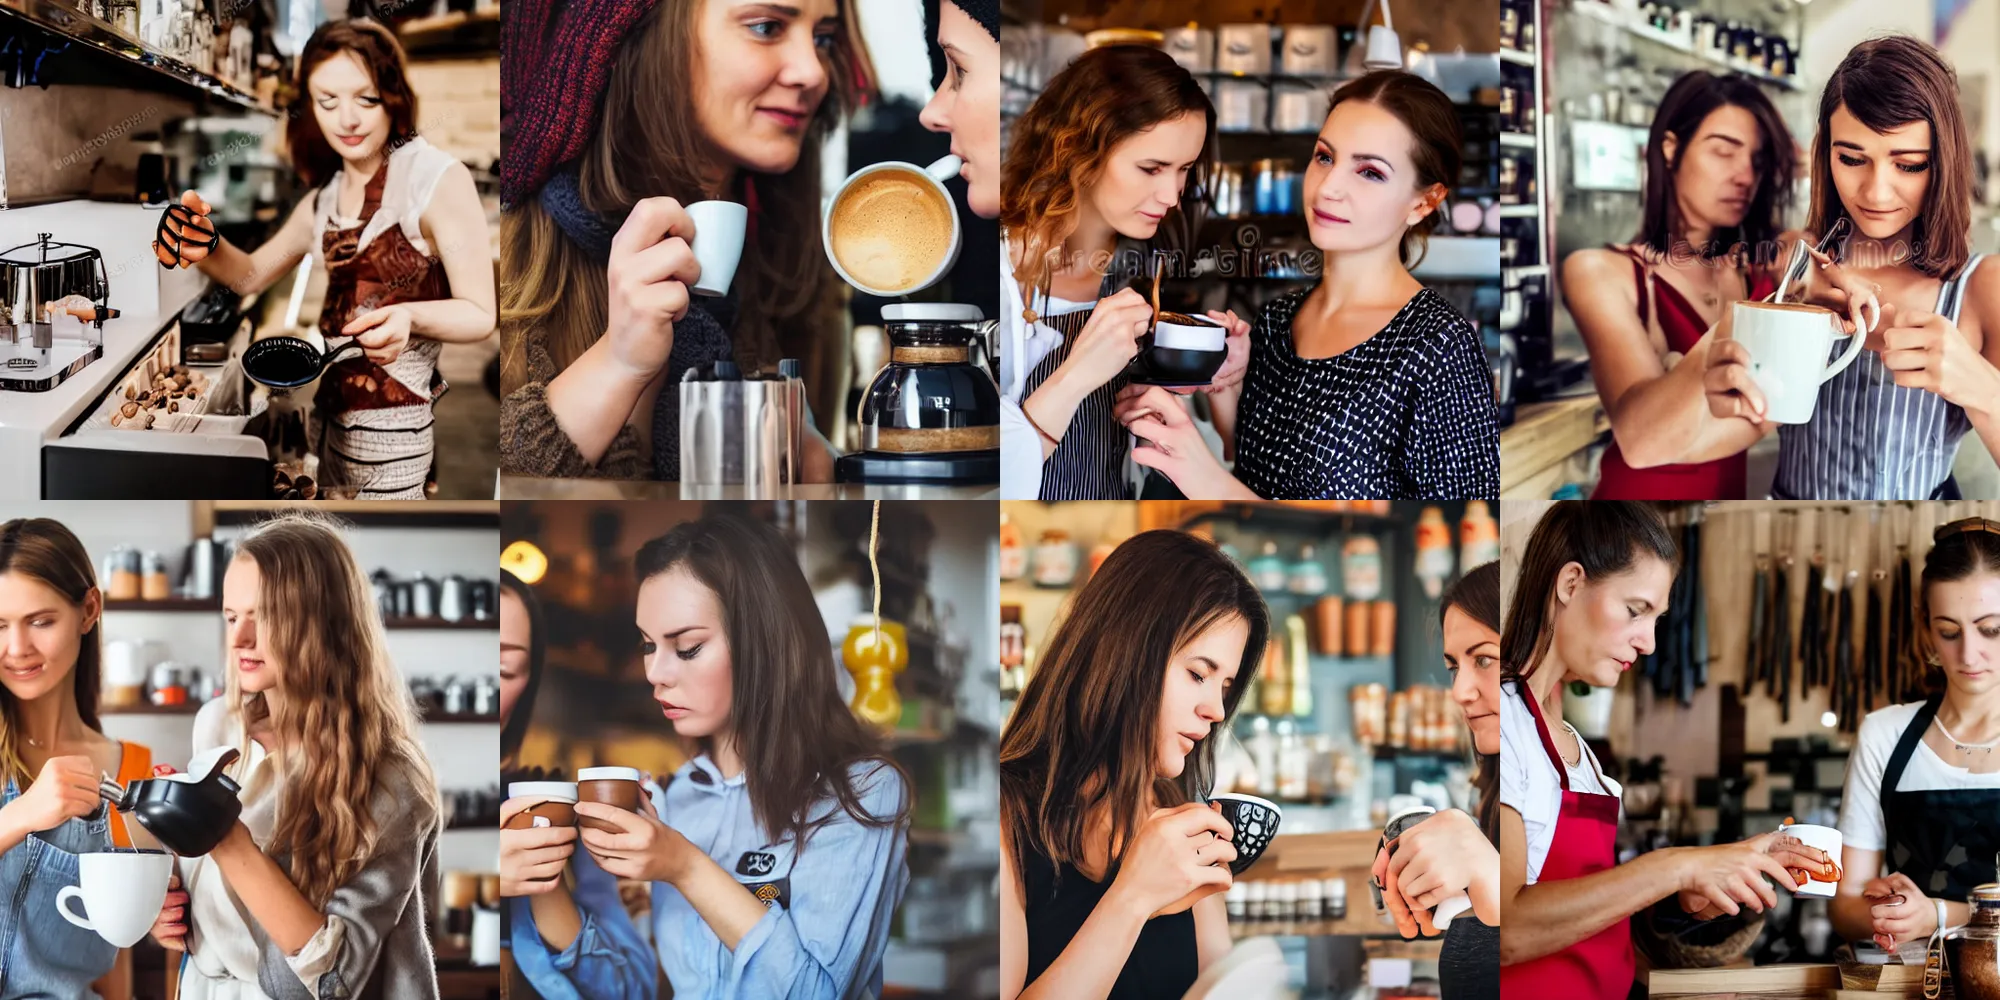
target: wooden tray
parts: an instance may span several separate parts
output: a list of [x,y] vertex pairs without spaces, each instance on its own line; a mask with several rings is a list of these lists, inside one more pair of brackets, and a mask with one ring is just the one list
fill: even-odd
[[1720,998],[1747,995],[1795,1000],[1824,1000],[1826,993],[1841,987],[1840,968],[1832,964],[1781,964],[1769,966],[1679,970],[1652,970],[1647,977],[1650,997],[1707,997]]

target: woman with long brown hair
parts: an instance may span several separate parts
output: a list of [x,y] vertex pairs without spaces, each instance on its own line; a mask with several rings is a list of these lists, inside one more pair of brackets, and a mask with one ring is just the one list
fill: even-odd
[[1205,968],[1229,952],[1230,940],[1222,894],[1231,886],[1232,830],[1205,802],[1212,789],[1217,731],[1227,726],[1262,656],[1269,632],[1268,607],[1240,568],[1212,544],[1177,531],[1154,530],[1124,540],[1073,597],[1003,734],[1001,745],[1001,1000],[1142,1000],[1183,995]]
[[1404,938],[1438,933],[1429,916],[1441,902],[1465,893],[1471,901],[1470,914],[1451,922],[1444,936],[1439,961],[1442,996],[1448,1000],[1498,997],[1499,932],[1498,777],[1500,741],[1500,625],[1499,564],[1491,561],[1468,572],[1445,591],[1440,602],[1440,623],[1452,698],[1460,706],[1473,741],[1476,769],[1473,782],[1476,816],[1454,809],[1442,810],[1405,831],[1395,842],[1381,847],[1372,870],[1385,904]]
[[79,880],[79,855],[121,848],[156,846],[142,828],[103,808],[97,788],[100,774],[117,775],[121,783],[150,775],[151,752],[141,745],[108,739],[100,728],[98,705],[102,655],[102,598],[88,554],[75,535],[57,521],[33,517],[0,524],[0,770],[4,770],[6,788],[0,798],[0,885],[11,886],[14,908],[1,944],[0,991],[9,996],[132,997],[130,952],[113,947],[96,933],[54,918],[60,891]]
[[[1000,384],[1002,392],[1002,498],[1051,500],[1131,498],[1127,477],[1128,434],[1113,419],[1114,400],[1151,317],[1151,306],[1128,282],[1151,271],[1151,250],[1172,250],[1170,268],[1192,268],[1192,242],[1216,148],[1214,108],[1194,77],[1157,47],[1112,45],[1089,50],[1056,76],[1017,122],[1003,168]],[[1228,327],[1229,358],[1207,389],[1215,392],[1240,381],[1247,356],[1248,324],[1227,312],[1208,315]]]
[[1501,642],[1502,681],[1499,792],[1502,993],[1509,995],[1623,1000],[1633,988],[1636,962],[1630,930],[1630,916],[1669,896],[1702,919],[1765,910],[1778,904],[1771,882],[1789,893],[1799,889],[1788,869],[1822,869],[1833,860],[1790,837],[1769,833],[1739,843],[1658,849],[1619,865],[1616,848],[1622,788],[1603,772],[1593,751],[1562,717],[1562,688],[1573,680],[1595,688],[1613,687],[1636,660],[1654,650],[1654,627],[1666,608],[1680,550],[1659,513],[1642,503],[1618,501],[1562,501],[1543,514],[1523,550]]
[[[774,526],[721,514],[682,524],[643,545],[633,561],[639,588],[635,618],[654,698],[672,731],[698,751],[639,812],[582,801],[575,813],[616,829],[583,828],[579,839],[597,865],[617,878],[652,882],[652,937],[660,965],[677,998],[797,997],[815,1000],[881,995],[883,958],[893,917],[909,878],[906,862],[910,783],[875,733],[842,702],[823,618],[795,554]],[[529,911],[527,925],[514,930],[515,948],[544,948]]]
[[296,91],[311,108],[292,107],[285,134],[294,169],[313,189],[270,240],[248,252],[224,240],[209,250],[202,241],[213,229],[209,206],[192,190],[180,202],[201,219],[163,219],[167,239],[154,245],[164,265],[189,263],[243,295],[264,291],[310,254],[327,269],[327,287],[317,326],[335,360],[319,378],[315,401],[319,481],[330,487],[353,489],[361,499],[423,499],[434,476],[433,403],[445,387],[437,365],[444,343],[482,341],[495,329],[494,275],[486,217],[468,168],[418,135],[416,97],[408,82],[403,51],[391,32],[370,20],[329,21],[315,30],[299,55]]
[[[1937,50],[1908,36],[1890,36],[1859,43],[1837,66],[1822,95],[1812,155],[1812,205],[1805,233],[1789,236],[1814,242],[1842,221],[1851,229],[1830,255],[1815,254],[1824,282],[1810,298],[1848,314],[1850,332],[1866,337],[1865,351],[1820,387],[1810,422],[1779,425],[1779,456],[1771,494],[1778,499],[1956,499],[1951,470],[1960,440],[1973,430],[1989,451],[2000,455],[2000,337],[1984,332],[1991,323],[2000,334],[2000,278],[1970,248],[1972,172],[1971,148],[1954,71]],[[1683,402],[1722,423],[1720,432],[1693,435],[1684,462],[1743,452],[1770,431],[1765,399],[1751,378],[1749,352],[1718,332],[1702,367],[1705,402],[1695,402],[1691,385]]]
[[[630,2],[623,0],[521,0],[506,7],[508,151],[502,167],[502,374],[501,452],[504,471],[537,476],[679,479],[679,394],[661,387],[693,367],[730,360],[750,372],[789,357],[804,358],[818,399],[844,368],[841,338],[822,335],[840,326],[836,279],[818,240],[822,144],[839,122],[861,104],[872,90],[872,70],[850,0]],[[740,264],[726,298],[690,298],[699,269],[689,244],[698,238],[685,207],[708,199],[746,204],[750,216]],[[830,454],[809,448],[808,479],[830,478]]]
[[1186,497],[1201,499],[1498,498],[1499,484],[1498,428],[1490,375],[1477,331],[1447,300],[1412,277],[1460,167],[1460,126],[1450,98],[1423,78],[1400,71],[1375,71],[1345,83],[1334,92],[1303,181],[1308,231],[1321,263],[1318,283],[1268,301],[1259,315],[1245,380],[1209,395],[1225,450],[1234,452],[1234,470],[1225,469],[1179,400],[1157,387],[1121,394],[1116,415],[1144,443],[1133,450],[1133,461],[1167,475]]
[[178,860],[185,891],[170,898],[152,933],[164,947],[190,952],[180,975],[183,998],[303,1000],[337,994],[415,1000],[439,995],[427,926],[440,882],[437,847],[443,816],[435,778],[416,734],[416,710],[389,654],[371,585],[332,521],[291,513],[260,524],[240,539],[222,584],[229,659],[227,691],[196,714],[194,751],[233,746],[242,754],[232,766],[243,804],[241,819],[209,855]]

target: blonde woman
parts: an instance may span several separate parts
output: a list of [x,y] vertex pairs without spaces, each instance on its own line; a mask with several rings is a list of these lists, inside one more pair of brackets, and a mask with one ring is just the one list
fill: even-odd
[[0,965],[0,995],[86,997],[126,1000],[133,994],[128,953],[54,915],[58,892],[79,881],[78,855],[121,847],[154,846],[143,830],[100,808],[98,777],[109,773],[124,781],[148,774],[152,757],[147,747],[108,739],[99,729],[97,707],[101,659],[101,600],[88,554],[73,533],[55,520],[17,519],[0,526],[0,766],[6,777],[0,798],[0,878],[17,908]]
[[172,892],[152,933],[163,946],[190,952],[181,977],[183,1000],[310,1000],[321,997],[436,998],[438,991],[426,924],[438,888],[437,843],[442,816],[434,777],[415,733],[416,716],[388,654],[368,581],[339,533],[325,520],[292,514],[269,521],[241,539],[224,580],[223,599],[230,665],[227,694],[205,706],[196,718],[194,752],[228,744],[244,752],[234,768],[244,812],[235,828],[210,855],[179,861],[185,892]]

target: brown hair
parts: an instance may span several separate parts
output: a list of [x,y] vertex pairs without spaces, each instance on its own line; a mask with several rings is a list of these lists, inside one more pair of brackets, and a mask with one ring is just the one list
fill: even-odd
[[1571,562],[1579,564],[1588,580],[1598,580],[1630,570],[1642,554],[1658,558],[1672,566],[1678,562],[1678,546],[1659,512],[1648,503],[1621,501],[1558,501],[1540,518],[1524,548],[1501,640],[1502,679],[1523,680],[1529,678],[1545,656],[1554,638],[1550,609],[1560,571]]
[[[14,519],[0,526],[0,573],[18,573],[47,585],[75,607],[86,611],[89,598],[98,588],[89,554],[74,534],[59,521],[43,518]],[[98,711],[102,654],[101,615],[82,635],[76,663],[71,669],[71,684],[77,712],[86,726],[101,733]],[[18,743],[20,737],[19,702],[0,687],[0,781],[10,779],[23,789],[35,777],[27,771]]]
[[[260,644],[278,667],[275,702],[264,693],[242,694],[236,670],[228,671],[228,701],[246,733],[266,719],[277,738],[281,794],[271,844],[289,855],[289,878],[316,908],[361,871],[378,852],[383,837],[420,838],[442,818],[436,782],[417,736],[415,706],[389,655],[371,583],[340,534],[337,521],[323,515],[292,511],[264,522],[238,540],[235,559],[252,561],[260,573],[256,610]],[[411,829],[384,830],[372,811],[378,795],[415,795],[423,808]],[[385,780],[393,769],[401,769],[412,788],[401,789]]]
[[1970,144],[1959,101],[1956,74],[1936,49],[1908,36],[1895,35],[1859,43],[1842,60],[1825,86],[1820,105],[1812,161],[1810,232],[1821,235],[1847,214],[1831,175],[1830,118],[1842,105],[1866,127],[1880,133],[1922,120],[1931,124],[1931,155],[1925,199],[1912,227],[1911,265],[1926,276],[1943,277],[1956,273],[1969,260],[1972,170]]
[[1017,874],[1025,872],[1030,851],[1059,866],[1082,863],[1087,824],[1099,806],[1109,809],[1113,867],[1135,833],[1139,810],[1150,793],[1159,807],[1172,807],[1207,795],[1214,776],[1215,738],[1200,740],[1177,780],[1160,779],[1153,765],[1165,670],[1177,650],[1212,626],[1234,616],[1250,627],[1237,673],[1224,698],[1225,726],[1255,676],[1271,627],[1265,601],[1240,568],[1213,544],[1177,531],[1153,529],[1122,542],[1072,598],[1068,613],[1055,629],[1000,741],[1002,825]]
[[[1934,533],[1934,546],[1926,555],[1921,573],[1918,597],[1922,626],[1912,638],[1917,647],[1916,653],[1926,664],[1937,655],[1931,638],[1930,625],[1932,614],[1929,596],[1933,584],[1965,580],[1981,574],[2000,574],[2000,523],[1981,518],[1967,518],[1939,526]],[[1890,696],[1900,698],[1921,693],[1891,691]],[[1935,678],[1937,672],[1934,667],[1930,677]]]
[[416,135],[417,98],[406,77],[404,51],[390,30],[371,20],[353,19],[322,23],[308,39],[298,59],[296,81],[297,99],[287,113],[286,140],[292,164],[308,186],[317,186],[331,179],[341,169],[343,161],[330,145],[318,123],[308,85],[309,78],[321,63],[343,52],[353,52],[373,78],[375,89],[390,120],[390,131],[382,149],[383,158]]
[[[1444,93],[1423,78],[1398,70],[1377,70],[1349,81],[1333,92],[1327,114],[1347,100],[1356,100],[1377,105],[1397,118],[1415,137],[1410,152],[1416,175],[1415,189],[1420,191],[1435,185],[1452,186],[1457,181],[1462,165],[1461,128],[1456,109]],[[1428,236],[1441,224],[1442,202],[1405,232],[1399,256],[1405,268],[1415,267],[1426,253]]]
[[[772,525],[735,515],[717,515],[682,524],[642,545],[633,562],[638,583],[681,567],[716,595],[729,647],[732,705],[729,722],[735,749],[745,765],[746,790],[756,821],[771,838],[803,840],[842,811],[864,825],[887,826],[906,821],[910,806],[909,778],[885,750],[879,736],[852,713],[839,694],[833,654],[813,592],[790,545]],[[900,782],[902,794],[895,812],[876,815],[863,806],[864,788],[885,780]],[[840,809],[818,809],[830,795]],[[702,739],[702,749],[709,752],[712,738]]]
[[[1496,634],[1500,632],[1499,562],[1485,563],[1464,574],[1445,591],[1440,602],[1440,628],[1446,613],[1456,608]],[[1498,754],[1479,753],[1475,745],[1476,770],[1473,779],[1473,788],[1476,794],[1476,817],[1482,830],[1494,843],[1498,843]]]
[[1089,50],[1048,81],[1047,86],[1016,123],[1002,173],[1004,196],[1000,221],[1004,232],[1021,246],[1021,259],[1012,273],[1026,295],[1059,267],[1066,240],[1074,233],[1084,190],[1096,182],[1112,149],[1127,138],[1188,114],[1201,114],[1207,122],[1203,146],[1184,183],[1179,202],[1161,221],[1158,233],[1179,233],[1188,244],[1199,219],[1216,147],[1216,115],[1212,104],[1193,76],[1160,49],[1140,45],[1108,45]]
[[[843,338],[818,335],[839,325],[838,280],[825,258],[817,232],[820,207],[820,147],[839,121],[862,103],[872,87],[873,74],[852,4],[842,2],[842,29],[826,52],[830,90],[807,125],[798,162],[784,175],[739,174],[736,191],[714,194],[756,206],[731,291],[738,307],[731,337],[736,360],[748,368],[767,367],[781,357],[800,357],[813,375],[815,407],[825,413],[827,386],[838,381],[846,363]],[[705,198],[704,170],[720,156],[697,122],[692,96],[703,63],[696,27],[704,2],[680,0],[654,5],[618,45],[592,138],[577,161],[579,194],[587,209],[617,219],[646,197],[671,194],[686,204]],[[605,263],[575,245],[532,196],[502,214],[501,316],[503,393],[528,382],[526,339],[537,338],[558,370],[565,368],[602,336],[609,318]]]
[[[1755,82],[1741,75],[1691,71],[1678,78],[1662,98],[1651,125],[1645,151],[1645,176],[1641,225],[1637,240],[1661,255],[1674,251],[1677,238],[1683,240],[1687,222],[1681,216],[1676,184],[1679,166],[1708,116],[1721,107],[1738,107],[1752,115],[1763,144],[1752,165],[1757,175],[1747,212],[1739,226],[1716,231],[1706,246],[1694,249],[1704,257],[1714,257],[1742,244],[1753,254],[1764,244],[1775,239],[1792,202],[1792,178],[1796,168],[1796,149],[1790,133],[1774,105]],[[1671,134],[1678,142],[1671,163],[1665,154],[1665,138]]]

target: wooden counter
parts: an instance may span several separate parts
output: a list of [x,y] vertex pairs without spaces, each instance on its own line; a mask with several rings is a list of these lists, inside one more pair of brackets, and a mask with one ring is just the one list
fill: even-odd
[[1585,396],[1519,406],[1515,422],[1501,431],[1502,499],[1547,499],[1564,484],[1574,482],[1589,488],[1588,449],[1610,426],[1598,396],[1594,392]]
[[1800,963],[1755,967],[1747,965],[1705,969],[1655,970],[1642,974],[1650,997],[1675,997],[1684,1000],[1726,1000],[1739,997],[1770,998],[1774,1000],[1824,1000],[1829,992],[1841,989],[1842,981],[1839,966],[1829,963],[1806,964]]

